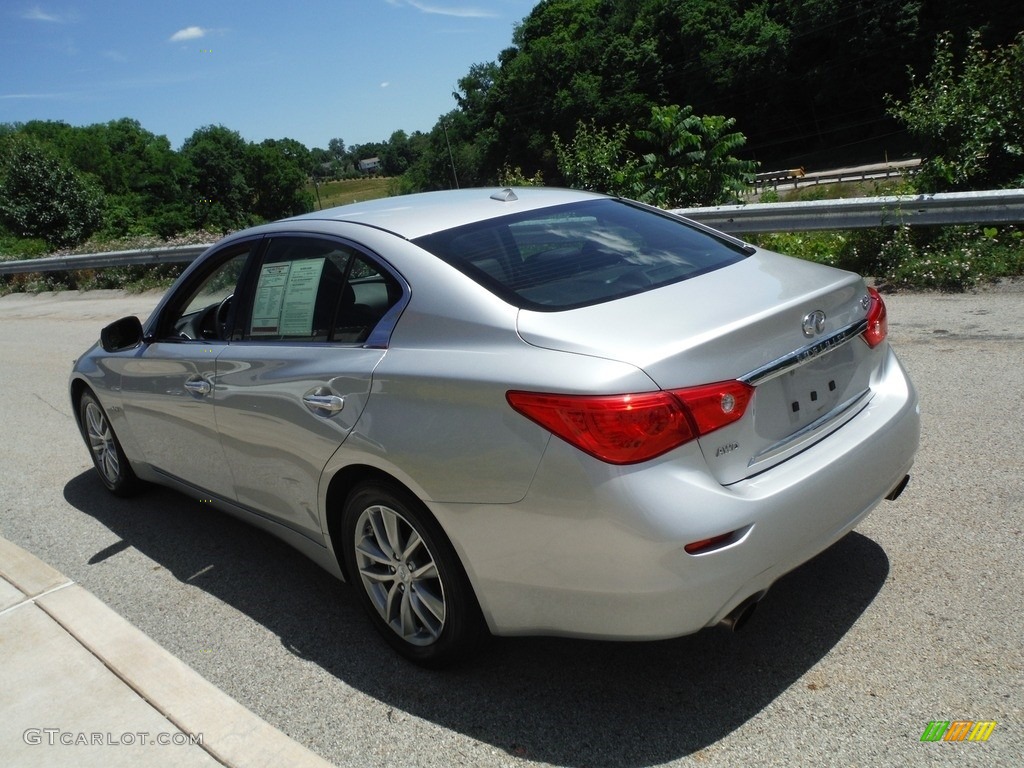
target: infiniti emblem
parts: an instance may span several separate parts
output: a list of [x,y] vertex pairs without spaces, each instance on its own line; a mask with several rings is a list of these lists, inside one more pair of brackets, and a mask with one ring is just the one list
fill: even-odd
[[825,327],[826,316],[824,312],[820,310],[816,310],[805,315],[802,321],[802,332],[805,337],[810,338],[820,334],[824,331]]

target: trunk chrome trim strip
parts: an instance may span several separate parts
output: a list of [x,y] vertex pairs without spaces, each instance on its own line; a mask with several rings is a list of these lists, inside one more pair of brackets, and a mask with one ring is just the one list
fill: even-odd
[[847,343],[864,332],[868,326],[868,320],[864,319],[837,331],[820,340],[789,353],[743,376],[739,377],[739,381],[755,386],[795,369]]

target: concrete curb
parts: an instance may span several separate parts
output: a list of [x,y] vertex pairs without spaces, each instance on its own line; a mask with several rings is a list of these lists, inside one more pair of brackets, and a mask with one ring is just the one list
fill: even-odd
[[62,574],[26,551],[0,536],[0,575],[16,587],[28,598],[34,598],[45,592],[61,586],[74,583]]
[[[23,602],[33,603],[141,698],[183,733],[191,736],[201,734],[201,748],[222,765],[243,768],[290,766],[329,768],[330,764],[239,704],[164,649],[86,590],[21,548],[0,537],[0,575],[25,595]],[[68,695],[69,691],[52,691],[55,699]],[[2,665],[17,664],[16,659],[0,659]],[[95,701],[96,708],[102,709],[104,701]],[[0,611],[16,610],[6,604]],[[130,725],[118,721],[119,727]]]

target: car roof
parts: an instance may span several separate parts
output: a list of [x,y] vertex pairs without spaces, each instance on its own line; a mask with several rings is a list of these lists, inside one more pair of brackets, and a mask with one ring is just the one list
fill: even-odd
[[314,220],[358,223],[382,229],[411,240],[421,236],[492,218],[585,200],[599,199],[606,196],[574,190],[534,187],[511,188],[478,188],[421,193],[384,198],[336,207],[291,218],[284,221],[293,222]]

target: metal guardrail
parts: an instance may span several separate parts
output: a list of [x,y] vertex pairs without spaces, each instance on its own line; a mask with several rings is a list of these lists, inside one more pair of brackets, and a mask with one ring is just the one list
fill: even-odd
[[744,194],[755,195],[768,189],[783,190],[795,189],[813,185],[884,179],[894,177],[902,177],[914,173],[922,163],[918,157],[914,159],[863,165],[832,170],[805,172],[803,167],[756,174],[753,186]]
[[9,274],[96,269],[117,266],[140,265],[155,265],[165,263],[190,263],[208,248],[210,244],[192,245],[122,251],[114,251],[90,254],[60,256],[26,260],[0,261],[0,274]]
[[771,232],[836,230],[900,226],[1024,223],[1024,189],[913,195],[781,203],[761,203],[672,210],[677,214],[731,234],[749,234]]
[[873,180],[907,176],[913,174],[920,166],[922,161],[918,158],[908,160],[896,161],[823,171],[816,171],[805,173],[794,181],[793,188],[799,188],[826,183],[836,183]]
[[[900,196],[722,206],[701,208],[676,209],[672,212],[731,234],[749,234],[769,232],[837,230],[897,226],[1024,223],[1024,189]],[[117,266],[191,262],[210,246],[204,244],[22,260],[0,261],[0,274],[83,270]]]

